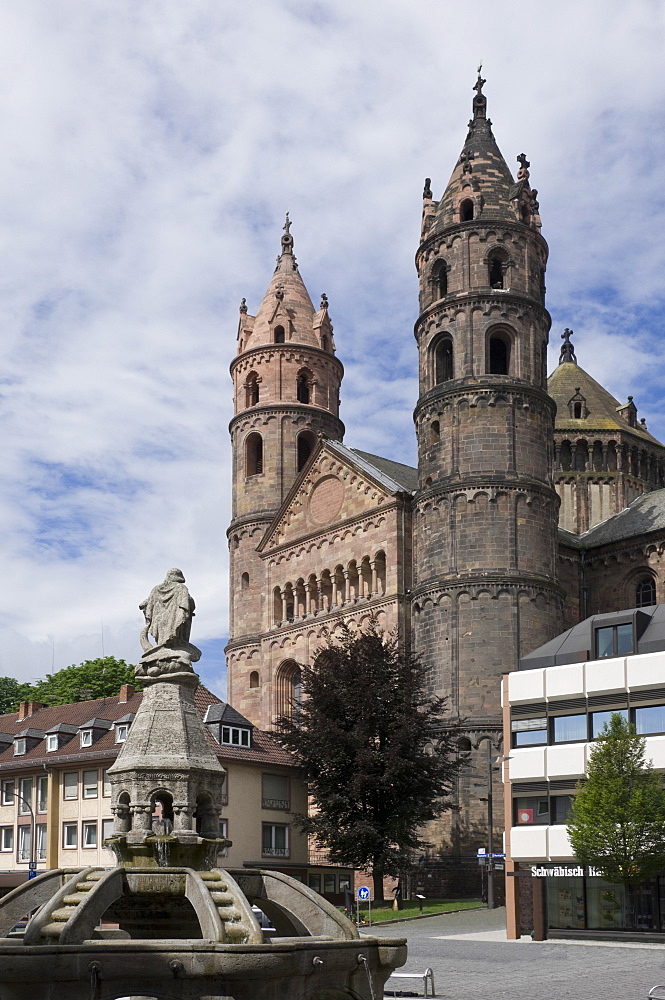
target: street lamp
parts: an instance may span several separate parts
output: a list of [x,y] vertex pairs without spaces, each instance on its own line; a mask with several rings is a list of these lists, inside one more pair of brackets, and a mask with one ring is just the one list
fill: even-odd
[[495,908],[494,879],[493,824],[493,765],[507,760],[508,756],[492,756],[492,736],[484,735],[477,740],[475,745],[477,750],[484,741],[487,745],[487,819],[488,841],[487,880],[487,904],[489,910]]

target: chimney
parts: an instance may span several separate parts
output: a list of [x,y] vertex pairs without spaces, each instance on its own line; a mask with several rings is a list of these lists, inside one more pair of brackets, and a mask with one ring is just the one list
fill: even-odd
[[125,703],[135,694],[135,687],[131,684],[123,684],[120,689],[119,696],[118,700],[120,704]]
[[19,707],[18,720],[20,721],[26,719],[45,706],[43,704],[35,701],[19,702]]

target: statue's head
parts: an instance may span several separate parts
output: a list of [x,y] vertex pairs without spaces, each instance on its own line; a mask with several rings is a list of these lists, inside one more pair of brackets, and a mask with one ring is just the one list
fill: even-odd
[[166,573],[165,583],[172,583],[176,582],[180,583],[184,583],[185,581],[184,575],[180,569],[176,568],[172,568]]

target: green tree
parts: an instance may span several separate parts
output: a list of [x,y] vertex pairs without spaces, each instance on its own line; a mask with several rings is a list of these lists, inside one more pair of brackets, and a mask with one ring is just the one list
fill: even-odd
[[289,715],[278,720],[276,738],[286,748],[294,752],[301,762],[314,804],[310,814],[296,818],[300,826],[328,851],[331,862],[372,870],[375,900],[383,900],[383,875],[396,876],[410,869],[423,845],[418,832],[425,822],[438,816],[447,805],[443,801],[459,768],[453,732],[442,730],[441,715],[445,701],[426,696],[427,672],[418,657],[401,649],[393,636],[384,635],[374,624],[359,636],[342,627],[317,657],[313,666],[301,666],[302,700]]
[[46,705],[57,705],[117,695],[123,683],[133,683],[138,690],[142,685],[134,677],[135,666],[111,656],[83,661],[78,665],[70,665],[32,684],[28,696]]
[[616,712],[599,737],[589,759],[586,782],[578,785],[567,827],[574,854],[581,864],[596,866],[608,881],[626,884],[643,881],[665,868],[665,793],[661,777],[645,759],[645,740]]
[[27,700],[32,697],[32,686],[28,683],[22,683],[11,677],[0,677],[0,714],[10,713],[18,710],[19,703],[23,700]]

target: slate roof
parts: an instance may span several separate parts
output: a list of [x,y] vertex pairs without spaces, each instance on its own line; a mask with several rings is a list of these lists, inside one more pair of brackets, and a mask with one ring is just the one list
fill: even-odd
[[[137,713],[143,694],[137,691],[126,701],[120,702],[118,696],[38,709],[29,718],[19,719],[17,712],[0,716],[0,733],[5,734],[12,743],[4,748],[0,739],[0,775],[10,772],[29,771],[40,764],[81,766],[88,762],[110,764],[116,757],[122,745],[115,742],[115,723]],[[225,759],[242,761],[270,766],[297,767],[294,756],[279,747],[269,734],[254,728],[252,734],[253,748],[221,746],[206,725],[208,737],[222,765]],[[76,734],[91,720],[106,719],[111,725],[91,747],[81,747]],[[216,695],[200,684],[194,694],[195,705],[202,720],[211,706],[226,705]],[[41,733],[41,738],[24,754],[14,757],[13,740],[24,731]],[[72,738],[60,746],[57,750],[47,753],[45,735],[54,732],[72,732]],[[246,725],[250,725],[245,718],[231,710]]]
[[408,492],[415,492],[418,488],[418,470],[398,462],[355,449],[349,449],[352,453],[380,472],[385,475],[402,489]]
[[665,604],[650,607],[596,615],[587,618],[531,652],[519,659],[519,669],[522,670],[583,662],[594,658],[593,645],[593,628],[634,621],[637,648],[635,652],[641,654],[665,650]]
[[204,717],[204,721],[206,724],[214,722],[222,722],[229,725],[253,728],[252,723],[233,708],[227,703],[221,701],[209,706]]
[[[619,541],[652,532],[665,530],[665,488],[640,495],[628,507],[586,531],[577,537],[577,547],[588,548]],[[566,537],[560,539],[565,544],[571,544],[568,540],[570,533],[566,532]]]
[[[548,379],[548,392],[558,405],[555,426],[557,431],[571,430],[577,436],[586,437],[592,430],[605,431],[618,430],[625,434],[659,446],[659,441],[640,425],[632,428],[617,411],[623,405],[580,366],[571,362],[564,362],[557,366]],[[578,389],[585,400],[588,413],[587,417],[576,419],[570,417],[569,402]]]

